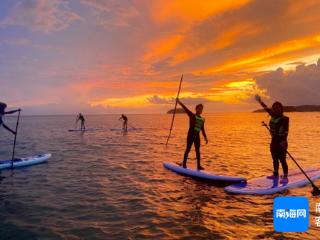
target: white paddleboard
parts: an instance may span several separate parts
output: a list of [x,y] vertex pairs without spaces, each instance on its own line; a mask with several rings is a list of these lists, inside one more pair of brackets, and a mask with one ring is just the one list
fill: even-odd
[[174,163],[164,162],[163,165],[165,168],[182,175],[187,176],[201,180],[213,182],[229,183],[232,184],[238,182],[244,182],[247,180],[246,179],[242,177],[230,176],[216,175],[218,174],[211,173],[204,171],[196,170],[188,168],[184,168]]
[[[29,166],[42,163],[47,161],[52,155],[49,153],[45,154],[43,154],[35,156],[24,158],[18,158],[13,160],[13,168],[23,167]],[[10,160],[1,160],[0,163],[0,170],[12,168],[12,161]]]
[[[266,176],[252,179],[247,181],[247,183],[237,184],[226,187],[225,191],[229,193],[246,194],[258,195],[267,194],[272,194],[283,191],[287,189],[301,187],[309,184],[309,182],[300,170],[296,170],[292,171],[289,171],[289,177],[288,175],[289,182],[285,184],[280,183],[281,178],[274,179],[268,179]],[[309,169],[305,171],[312,181],[320,178],[320,169]]]

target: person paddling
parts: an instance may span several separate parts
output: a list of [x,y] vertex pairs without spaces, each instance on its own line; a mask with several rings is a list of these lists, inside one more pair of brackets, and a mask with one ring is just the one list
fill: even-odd
[[205,121],[203,117],[201,117],[201,116],[203,109],[203,105],[201,104],[196,105],[196,113],[191,112],[180,100],[181,99],[177,99],[177,103],[181,105],[181,106],[185,111],[189,117],[189,128],[187,138],[187,144],[182,165],[185,169],[187,166],[187,158],[193,144],[194,144],[196,153],[197,163],[197,169],[200,170],[204,170],[200,163],[200,133],[201,131],[207,145],[208,141],[204,126]]
[[288,166],[286,160],[286,154],[288,146],[288,142],[287,140],[289,128],[289,118],[283,115],[283,105],[279,102],[274,102],[271,109],[267,107],[267,105],[262,101],[260,96],[256,95],[255,97],[256,99],[264,109],[271,117],[269,124],[270,129],[270,133],[272,137],[270,148],[271,153],[273,161],[273,169],[274,167],[273,175],[266,177],[270,179],[275,179],[279,178],[279,160],[281,164],[283,171],[283,175],[279,183],[288,183]]
[[127,131],[128,121],[128,117],[126,115],[122,114],[120,118],[119,119],[119,120],[123,120],[123,130]]
[[6,112],[5,111],[6,107],[7,109],[7,105],[4,103],[0,102],[0,127],[2,126],[7,130],[13,134],[16,135],[16,131],[15,131],[10,128],[4,123],[2,118],[4,115],[11,114],[21,111],[21,109],[14,110]]
[[80,120],[81,125],[80,130],[85,130],[85,120],[84,116],[80,113],[79,113],[76,120],[76,125]]

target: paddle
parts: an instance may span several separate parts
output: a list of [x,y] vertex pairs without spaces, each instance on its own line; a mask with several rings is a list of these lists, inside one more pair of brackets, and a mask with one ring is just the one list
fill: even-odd
[[[317,196],[320,195],[320,190],[313,182],[305,172],[295,159],[288,151],[287,149],[286,152],[288,155],[294,162],[296,164],[300,170],[305,176],[311,184],[313,188],[312,194],[313,196]],[[270,128],[268,126],[265,122],[262,122],[262,126],[266,127],[270,133]]]
[[136,129],[136,128],[130,124],[128,124],[128,126],[134,129],[135,131]]
[[16,141],[18,130],[20,115],[21,110],[19,110],[18,116],[16,124],[16,129],[15,131],[16,133],[14,137],[14,142],[12,156],[11,165],[12,170],[13,168],[13,164],[15,155],[15,151]]
[[167,138],[166,145],[167,146],[169,140],[171,135],[172,130],[175,117],[177,105],[177,100],[179,97],[180,92],[183,78],[183,74],[182,74],[180,82],[178,91],[175,104],[174,112],[172,118],[170,129],[169,134]]

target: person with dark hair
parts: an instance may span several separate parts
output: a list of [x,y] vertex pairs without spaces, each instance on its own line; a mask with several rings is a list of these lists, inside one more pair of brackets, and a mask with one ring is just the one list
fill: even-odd
[[189,117],[189,128],[187,138],[187,144],[182,165],[185,169],[187,166],[187,158],[193,144],[194,144],[196,153],[197,163],[197,169],[200,170],[204,170],[200,163],[200,133],[201,131],[207,145],[208,141],[204,127],[205,119],[201,116],[203,109],[203,105],[201,104],[196,105],[196,113],[191,112],[180,100],[181,99],[177,99],[177,103],[179,103],[185,111]]
[[80,120],[81,125],[80,129],[83,130],[85,130],[85,119],[83,115],[81,114],[83,113],[79,113],[76,120],[76,125]]
[[5,124],[4,123],[2,117],[7,114],[11,114],[21,111],[21,109],[14,110],[6,112],[5,111],[6,107],[7,109],[7,104],[0,102],[0,127],[2,126],[7,130],[13,134],[15,135],[16,133],[15,131],[11,129]]
[[122,114],[120,118],[119,119],[119,120],[123,120],[123,130],[126,131],[127,131],[128,121],[128,117],[126,115]]
[[275,179],[279,178],[279,160],[281,164],[283,171],[283,175],[279,183],[288,183],[288,166],[286,160],[286,156],[288,145],[287,136],[288,138],[289,124],[289,118],[283,115],[283,105],[279,102],[274,102],[271,109],[267,107],[267,105],[262,101],[260,96],[256,95],[256,99],[261,105],[264,109],[271,117],[269,124],[270,129],[270,133],[272,137],[270,148],[271,153],[273,161],[273,169],[274,167],[273,175],[266,177],[270,179]]

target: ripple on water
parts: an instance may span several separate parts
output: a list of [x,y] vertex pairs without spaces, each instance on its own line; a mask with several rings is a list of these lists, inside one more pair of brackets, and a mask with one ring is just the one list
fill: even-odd
[[[74,118],[69,116],[22,117],[17,148],[17,156],[27,156],[37,153],[51,152],[53,156],[48,163],[15,171],[12,177],[10,171],[3,171],[1,175],[7,177],[0,182],[0,237],[7,239],[104,239],[240,239],[302,239],[314,239],[319,235],[316,226],[310,226],[308,233],[296,234],[281,234],[273,232],[272,205],[274,196],[299,195],[310,196],[310,187],[295,189],[279,194],[267,196],[252,196],[230,195],[224,192],[223,188],[201,183],[173,173],[163,168],[162,163],[166,161],[181,161],[185,147],[188,119],[183,115],[178,115],[168,147],[164,147],[171,119],[170,115],[135,115],[129,116],[131,123],[143,130],[124,133],[108,131],[112,127],[119,127],[118,116],[107,115],[103,116],[88,116],[88,127],[105,127],[101,131],[82,133],[71,133],[65,130],[73,126]],[[265,119],[265,114],[233,113],[206,115],[206,128],[210,143],[202,146],[202,162],[208,171],[224,175],[243,176],[249,178],[265,175],[272,171],[272,164],[269,154],[269,136],[258,124]],[[308,122],[304,122],[305,116],[290,113],[290,149],[303,165],[320,167],[317,157],[320,153],[320,149],[315,145],[319,130],[314,127],[319,122],[315,114],[308,114]],[[1,158],[10,158],[12,144],[3,140],[11,137],[5,133],[0,140],[1,150]],[[194,149],[187,164],[192,167],[196,165]],[[292,162],[288,160],[290,169],[296,168]],[[310,199],[310,204],[314,204],[317,199]],[[13,119],[8,119],[8,124],[13,124]]]

